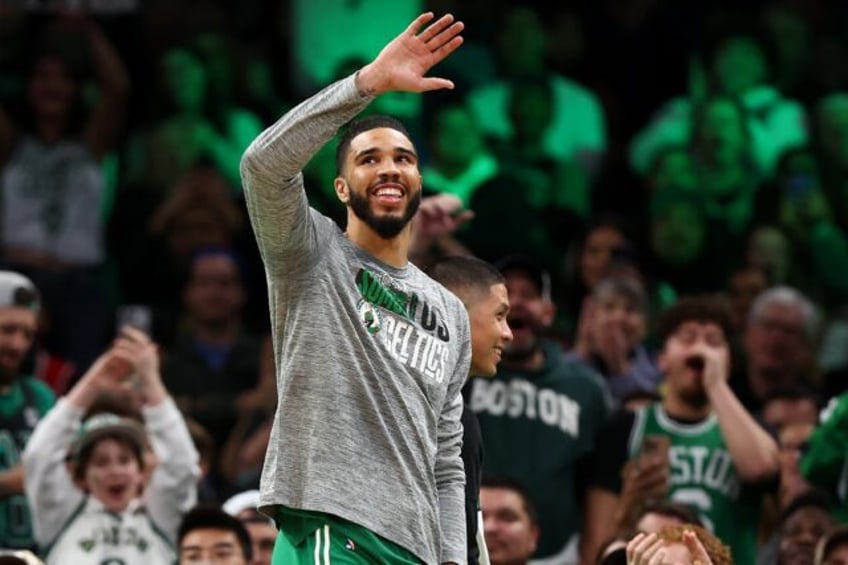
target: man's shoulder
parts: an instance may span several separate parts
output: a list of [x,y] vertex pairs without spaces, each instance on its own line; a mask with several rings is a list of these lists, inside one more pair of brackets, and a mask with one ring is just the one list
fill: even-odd
[[568,354],[561,348],[549,347],[545,351],[547,363],[551,368],[551,377],[567,382],[569,386],[578,386],[592,390],[602,394],[606,393],[607,388],[602,375],[578,357]]
[[22,387],[26,387],[40,400],[47,400],[52,404],[55,400],[55,393],[46,382],[32,375],[27,375],[21,377],[18,381]]

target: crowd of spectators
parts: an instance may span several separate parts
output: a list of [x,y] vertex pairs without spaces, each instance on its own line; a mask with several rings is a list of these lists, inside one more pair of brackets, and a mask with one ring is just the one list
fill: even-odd
[[[455,232],[426,234],[413,255],[422,268],[437,255],[468,253],[494,263],[507,280],[513,338],[496,377],[470,379],[465,399],[480,421],[484,450],[481,499],[491,563],[556,565],[631,562],[678,550],[740,565],[836,563],[848,542],[848,373],[848,31],[846,6],[829,0],[691,1],[397,1],[303,0],[268,1],[156,0],[148,2],[0,2],[0,528],[0,548],[37,554],[48,563],[70,563],[113,545],[127,563],[189,563],[221,555],[255,565],[270,563],[274,523],[255,511],[255,493],[275,407],[275,374],[264,276],[243,200],[238,163],[251,140],[302,97],[357,68],[395,30],[423,10],[451,11],[466,23],[466,46],[434,71],[455,81],[457,88],[423,97],[384,96],[368,109],[402,118],[420,148],[425,196],[458,198],[464,222]],[[331,148],[315,156],[306,171],[310,204],[341,223],[345,212],[330,188],[336,172]]]

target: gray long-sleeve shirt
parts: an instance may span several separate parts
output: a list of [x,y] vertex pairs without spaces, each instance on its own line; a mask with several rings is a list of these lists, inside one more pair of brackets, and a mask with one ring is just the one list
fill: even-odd
[[462,403],[460,390],[469,370],[471,352],[469,321],[462,302],[411,264],[399,269],[383,263],[351,243],[331,220],[308,206],[301,171],[308,161],[341,127],[373,99],[357,92],[353,75],[330,86],[290,111],[251,143],[242,160],[242,174],[248,211],[266,269],[277,372],[278,404],[261,480],[261,507],[281,506],[329,513],[354,522],[411,551],[427,564],[450,561],[465,564],[464,473],[460,456]]

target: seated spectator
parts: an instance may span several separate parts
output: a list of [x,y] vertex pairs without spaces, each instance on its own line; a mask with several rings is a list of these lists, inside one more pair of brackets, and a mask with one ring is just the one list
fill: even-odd
[[625,398],[638,391],[655,392],[662,378],[653,356],[643,344],[647,334],[647,299],[641,283],[632,277],[605,277],[595,285],[584,306],[576,343],[569,356],[580,360],[603,376],[614,400],[620,405]]
[[[243,324],[243,315],[246,298],[240,259],[228,248],[211,248],[198,251],[193,255],[187,281],[182,292],[184,325],[175,345],[170,351],[162,369],[163,379],[183,412],[203,426],[215,441],[215,449],[219,454],[225,440],[241,416],[259,412],[266,414],[272,413],[275,405],[274,381],[260,380],[260,339],[252,334]],[[217,461],[212,469],[213,477],[218,473]]]
[[835,528],[819,540],[816,548],[814,565],[848,565],[848,527],[844,526],[840,526]]
[[251,565],[253,556],[250,537],[242,522],[217,506],[197,506],[186,513],[179,526],[177,544],[179,556],[178,565],[203,565],[211,563],[231,565]]
[[24,492],[24,472],[21,463],[21,455],[33,430],[39,421],[55,403],[55,395],[45,383],[25,373],[23,365],[37,334],[39,312],[41,307],[38,290],[28,278],[11,271],[0,271],[0,415],[0,506],[0,516],[9,517],[0,521],[0,547],[11,549],[35,549],[36,545],[33,533],[29,508]]
[[483,476],[480,492],[480,500],[483,516],[484,533],[489,552],[491,565],[525,565],[536,550],[540,532],[536,510],[529,495],[521,484],[514,480],[501,477]]
[[224,503],[222,507],[224,511],[240,520],[247,530],[251,540],[253,560],[250,565],[271,565],[271,559],[277,534],[277,530],[274,521],[269,517],[258,510],[259,502],[259,490],[244,491],[233,496]]
[[779,286],[763,291],[754,301],[750,309],[742,341],[742,358],[733,369],[731,383],[737,395],[749,411],[760,416],[765,400],[778,391],[813,387],[818,373],[815,363],[815,345],[819,331],[820,315],[817,306],[805,296],[792,287]]
[[[170,563],[175,559],[174,546],[177,528],[183,513],[194,504],[198,477],[197,455],[182,417],[161,381],[156,347],[143,333],[125,326],[110,349],[104,352],[73,388],[36,427],[23,455],[26,493],[33,512],[36,539],[45,552],[47,565],[118,562],[132,564]],[[83,421],[84,416],[104,393],[123,390],[137,386],[135,393],[144,400],[143,415],[144,425],[133,419],[102,412]]]
[[734,561],[729,547],[720,539],[704,528],[693,524],[667,526],[655,533],[639,533],[627,544],[628,563],[644,563],[654,555],[659,563],[674,563],[678,565],[731,565],[736,562],[741,564],[747,561]]
[[809,491],[799,496],[791,502],[781,515],[778,529],[774,538],[761,549],[757,559],[758,565],[792,565],[813,563],[816,544],[836,523],[831,513],[832,506],[828,497],[818,491]]

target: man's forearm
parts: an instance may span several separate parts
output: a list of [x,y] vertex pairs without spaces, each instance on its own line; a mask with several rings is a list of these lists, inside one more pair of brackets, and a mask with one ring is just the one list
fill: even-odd
[[777,444],[744,407],[731,390],[726,381],[721,381],[708,391],[711,405],[718,419],[719,426],[736,469],[742,479],[748,481],[761,480],[777,474],[779,465]]

